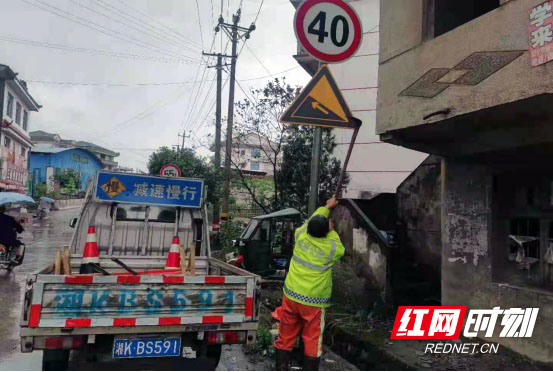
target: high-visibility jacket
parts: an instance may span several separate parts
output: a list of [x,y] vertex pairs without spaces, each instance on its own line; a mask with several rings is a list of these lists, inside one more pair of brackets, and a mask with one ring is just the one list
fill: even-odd
[[[300,228],[296,229],[295,236],[295,245],[289,271],[286,278],[283,291],[285,296],[293,301],[306,305],[324,308],[329,306],[332,289],[332,267],[344,254],[345,250],[336,231],[330,231],[325,238],[317,238],[310,236],[307,232],[307,228],[308,220]],[[328,218],[330,211],[327,207],[320,207],[313,215],[322,215]]]

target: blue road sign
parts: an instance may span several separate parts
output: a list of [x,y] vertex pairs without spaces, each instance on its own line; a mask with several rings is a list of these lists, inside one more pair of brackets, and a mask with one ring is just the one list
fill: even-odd
[[100,201],[124,203],[166,206],[177,206],[189,208],[201,208],[202,196],[204,184],[202,180],[191,179],[158,177],[100,171],[97,176],[95,188],[95,199]]

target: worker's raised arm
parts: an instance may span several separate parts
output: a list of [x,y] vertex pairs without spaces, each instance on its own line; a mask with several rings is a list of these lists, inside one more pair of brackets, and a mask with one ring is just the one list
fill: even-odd
[[307,231],[307,226],[310,219],[315,216],[320,215],[325,216],[323,217],[329,218],[330,214],[330,209],[331,209],[338,205],[338,201],[334,195],[332,198],[328,200],[325,206],[326,207],[319,207],[313,214],[310,218],[306,220],[304,224],[300,227],[296,229],[295,234],[295,239],[297,240],[299,235],[306,231]]

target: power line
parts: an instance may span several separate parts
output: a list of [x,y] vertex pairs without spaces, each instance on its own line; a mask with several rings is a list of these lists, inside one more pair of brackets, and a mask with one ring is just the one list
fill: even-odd
[[264,4],[264,0],[261,0],[261,2],[257,13],[254,21],[254,25],[256,23],[262,8],[263,4]]
[[100,55],[121,58],[169,63],[188,64],[192,63],[196,64],[198,62],[184,59],[174,59],[141,55],[126,53],[109,51],[94,49],[89,49],[72,46],[42,42],[26,39],[22,39],[6,36],[0,36],[0,40],[13,43],[33,46],[45,48],[63,50],[63,51],[76,52]]
[[[202,74],[202,78],[201,76],[200,81],[194,100],[190,100],[186,109],[184,118],[185,118],[183,125],[183,130],[186,130],[189,125],[190,125],[189,121],[191,117],[196,104],[198,98],[203,87],[205,75],[207,70],[207,66],[209,62],[209,56],[205,64]],[[212,43],[210,48],[210,52],[212,51],[216,40],[216,35],[214,34]],[[199,66],[196,76],[196,80],[198,74],[201,67]],[[196,85],[195,84],[191,92],[194,94],[194,89]]]
[[203,38],[203,34],[201,20],[199,7],[198,0],[196,0],[196,5],[198,21],[200,33],[200,37],[202,48],[203,50],[204,45]]
[[272,77],[283,74],[284,73],[300,68],[302,66],[297,66],[290,68],[273,74],[259,77],[253,78],[244,79],[240,79],[241,82],[248,81],[257,80],[265,78]]
[[195,50],[199,50],[199,46],[197,46],[195,42],[190,41],[187,39],[179,37],[169,33],[166,31],[158,27],[156,27],[133,15],[112,5],[113,4],[108,4],[103,0],[97,0],[99,1],[108,7],[113,9],[122,14],[126,15],[133,20],[135,20],[135,23],[140,25],[145,28],[148,28],[164,36],[169,39],[176,41],[178,43],[184,43],[185,46],[189,48],[194,48]]
[[155,29],[151,30],[148,28],[153,28],[148,24],[146,24],[130,14],[113,6],[113,5],[105,3],[103,0],[97,0],[96,6],[97,5],[105,9],[118,17],[121,17],[127,21],[138,26],[143,29],[138,29],[133,26],[129,26],[128,24],[117,19],[113,20],[119,23],[124,25],[127,27],[135,29],[143,33],[154,37],[160,40],[180,48],[184,48],[188,51],[197,52],[198,48],[188,43],[183,43],[179,40],[175,41],[170,35],[165,32],[157,32]]
[[198,120],[201,116],[203,110],[206,106],[206,104],[212,92],[215,85],[216,79],[213,79],[211,84],[207,92],[204,97],[202,104],[198,106],[200,108],[195,115],[191,118],[190,123],[194,123],[188,126],[191,128],[196,127],[198,124]]
[[213,0],[210,0],[211,8],[211,14],[212,24],[215,24],[214,13]]
[[[27,0],[20,0],[32,6],[58,16],[65,19],[115,38],[128,42],[146,49],[155,50],[156,52],[168,55],[174,58],[180,58],[184,57],[173,53],[173,52],[139,40],[128,36],[117,31],[115,31],[84,18],[65,11],[40,0],[33,0],[39,3],[45,5],[43,6],[38,5]],[[84,23],[76,20],[70,17],[78,18],[86,23]],[[55,12],[51,9],[57,10]],[[67,16],[62,14],[67,14]]]
[[146,86],[160,86],[179,85],[190,84],[200,82],[198,81],[190,81],[170,82],[148,83],[88,83],[66,82],[49,81],[41,80],[31,80],[27,79],[26,82],[46,84],[60,85],[81,86],[93,86],[116,87],[123,87]]
[[[202,124],[206,121],[208,116],[212,113],[216,103],[216,98],[214,98],[209,109],[202,120],[197,122],[196,126],[190,131],[194,132],[199,129]],[[227,78],[223,84],[222,89],[224,89],[229,81],[230,81],[230,76],[227,76]]]
[[237,79],[236,81],[237,83],[239,88],[243,93],[246,97],[246,98],[252,102],[257,102],[257,100],[250,98],[249,94],[247,93],[241,85],[239,81]]
[[[71,2],[83,8],[88,10],[93,13],[100,15],[117,23],[129,28],[147,35],[151,37],[154,37],[159,40],[173,45],[179,48],[184,48],[184,46],[176,43],[170,40],[168,41],[152,33],[148,32],[129,24],[105,14],[87,6],[82,4],[75,0],[68,0]],[[188,47],[187,52],[195,52]],[[101,5],[102,4],[96,4]]]
[[197,42],[190,39],[181,33],[166,25],[160,22],[154,18],[132,7],[121,0],[117,1],[122,4],[126,7],[141,15],[145,18],[150,20],[176,35],[190,43],[195,44],[199,49],[201,46],[197,44]]
[[[223,88],[219,86],[219,79],[222,72],[222,60],[223,56],[226,56],[227,50],[230,43],[230,40],[228,40],[224,50],[222,54],[220,53],[216,55],[212,53],[207,53],[207,55],[212,56],[217,56],[217,66],[208,66],[209,68],[213,67],[217,68],[216,72],[218,84],[218,89],[216,97],[213,100],[211,107],[206,115],[206,118],[212,110],[214,105],[216,101],[219,102],[220,95]],[[206,103],[213,89],[214,83],[213,81],[207,93],[204,97],[204,100],[197,114],[192,121],[186,124],[191,128],[196,128],[203,123],[197,120],[201,117],[202,110],[206,107]],[[218,90],[221,89],[221,91]]]
[[271,72],[268,69],[263,63],[257,56],[249,46],[245,43],[244,44],[248,50],[254,57],[265,70],[268,74],[272,76]]
[[[158,82],[136,83],[106,83],[84,82],[64,82],[45,80],[38,80],[26,79],[27,82],[43,84],[61,85],[74,86],[90,86],[113,87],[124,87],[147,86],[165,86],[178,85],[193,84],[202,82],[202,80],[181,81],[173,82]],[[269,75],[246,79],[239,79],[241,82],[257,80],[277,76],[295,69],[300,68],[300,66],[295,66],[295,67]],[[207,79],[203,82],[215,82],[217,79]]]
[[[129,126],[133,121],[138,120],[142,120],[150,116],[154,113],[165,107],[170,103],[172,99],[178,99],[183,96],[186,92],[183,86],[179,87],[169,95],[157,101],[152,105],[145,110],[122,122],[111,129],[98,135],[97,138],[101,138],[106,136],[111,135]],[[178,90],[182,90],[182,92],[177,95]]]

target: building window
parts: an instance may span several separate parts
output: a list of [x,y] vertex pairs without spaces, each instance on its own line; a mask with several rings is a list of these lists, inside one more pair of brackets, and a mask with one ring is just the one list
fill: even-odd
[[23,113],[23,128],[26,132],[28,129],[28,121],[29,115],[27,110],[24,110]]
[[26,150],[22,145],[21,150],[21,157],[24,158],[25,158],[26,154]]
[[4,137],[4,146],[9,149],[11,148],[11,140],[8,136]]
[[261,151],[258,149],[251,149],[251,156],[254,158],[259,158],[261,155]]
[[22,107],[20,103],[18,101],[16,104],[16,109],[15,122],[18,124],[22,123],[21,122],[21,115]]
[[250,165],[250,169],[253,170],[259,170],[260,166],[259,162],[251,162]]
[[550,206],[553,192],[551,181],[553,176],[545,176],[539,173],[525,172],[501,175],[494,178],[494,199],[493,246],[493,276],[496,281],[525,286],[538,286],[542,288],[553,289],[553,210]]
[[100,158],[103,160],[107,159],[106,158],[106,155],[104,154],[100,154]]
[[246,150],[242,149],[241,151],[240,149],[240,155],[243,156],[245,155]]
[[81,161],[80,160],[80,158],[79,154],[75,153],[73,153],[72,156],[73,160],[77,162]]
[[466,0],[462,1],[456,0],[425,0],[424,23],[424,34],[426,39],[437,37],[454,29],[499,7],[500,7],[500,0]]
[[14,96],[10,93],[8,92],[7,108],[6,113],[10,118],[13,118],[13,112]]
[[88,158],[86,157],[81,156],[80,158],[80,162],[84,164],[87,164],[88,162]]

